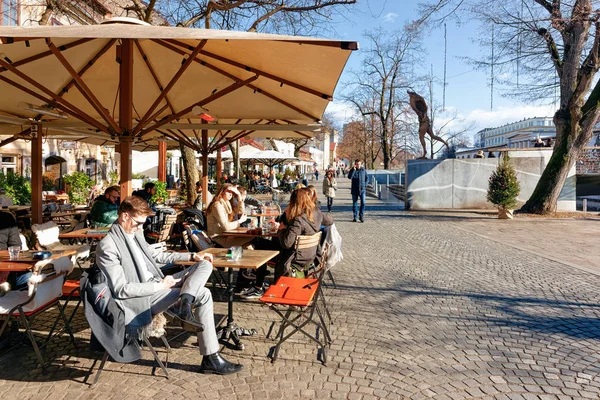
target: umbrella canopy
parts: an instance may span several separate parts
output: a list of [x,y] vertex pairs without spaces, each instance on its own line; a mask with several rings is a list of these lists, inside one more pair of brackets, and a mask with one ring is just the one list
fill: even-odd
[[[122,24],[24,28],[14,27],[0,28],[1,51],[4,55],[0,62],[0,89],[3,94],[0,104],[0,110],[10,115],[28,117],[41,117],[47,126],[83,131],[91,129],[104,137],[129,136],[138,141],[159,135],[184,141],[188,138],[200,139],[196,130],[207,129],[218,135],[238,136],[264,130],[263,137],[287,137],[316,128],[328,103],[351,50],[357,48],[357,43],[297,37],[239,32]],[[132,88],[129,111],[125,116],[117,105],[122,90],[123,68],[130,61],[132,65],[126,78]],[[131,44],[128,54],[124,53],[125,43]]]
[[265,151],[260,151],[254,154],[250,154],[246,159],[251,162],[265,164],[270,166],[288,161],[293,161],[298,159],[293,156],[289,156],[280,152],[273,150],[263,150]]
[[[261,130],[264,137],[283,137],[278,135],[309,137],[318,126],[351,51],[359,48],[355,42],[241,32],[150,26],[138,24],[115,23],[99,25],[38,27],[0,27],[0,112],[5,116],[32,119],[46,127],[82,137],[118,141],[121,154],[121,194],[131,193],[131,151],[137,142],[169,138],[199,150],[204,155],[203,166],[207,166],[206,156],[215,149]],[[37,158],[41,164],[41,144],[32,139],[32,169],[40,169],[39,178],[32,174],[32,186],[41,188],[41,167],[33,163]],[[203,185],[208,182],[204,174]]]

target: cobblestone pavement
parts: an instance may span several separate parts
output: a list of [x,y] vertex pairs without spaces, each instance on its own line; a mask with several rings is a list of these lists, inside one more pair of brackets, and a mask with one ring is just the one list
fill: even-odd
[[[347,180],[341,179],[333,214],[344,241],[344,259],[334,270],[338,288],[327,287],[326,294],[334,318],[333,339],[326,367],[317,362],[315,345],[299,337],[283,346],[278,362],[272,364],[265,356],[273,342],[264,338],[274,315],[256,302],[236,302],[234,315],[241,326],[258,329],[258,335],[244,338],[245,351],[222,350],[227,358],[245,364],[244,372],[229,377],[205,376],[196,372],[200,359],[191,336],[172,341],[173,351],[169,361],[171,379],[150,375],[154,364],[150,355],[133,364],[108,363],[98,385],[92,388],[85,382],[98,355],[87,351],[89,332],[80,312],[75,323],[80,350],[77,355],[64,338],[45,352],[54,355],[48,376],[42,375],[30,346],[0,355],[0,391],[10,398],[28,399],[97,398],[216,398],[273,399],[285,398],[404,399],[541,399],[600,398],[600,343],[598,258],[578,256],[594,250],[593,234],[599,220],[548,220],[500,222],[487,215],[471,213],[406,213],[397,206],[369,199],[364,224],[352,223]],[[216,302],[216,313],[224,315],[226,303]]]

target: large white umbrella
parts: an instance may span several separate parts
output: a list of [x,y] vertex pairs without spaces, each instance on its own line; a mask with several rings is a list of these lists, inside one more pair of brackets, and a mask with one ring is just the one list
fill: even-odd
[[[121,153],[122,194],[131,193],[131,151],[136,142],[166,138],[182,142],[208,155],[211,151],[247,135],[263,130],[264,137],[277,137],[278,133],[308,137],[318,125],[351,51],[358,48],[354,42],[241,32],[150,26],[136,24],[113,23],[104,25],[35,27],[0,27],[0,113],[8,117],[31,118],[52,129],[67,131],[72,134],[95,135],[100,139],[118,140]],[[41,189],[41,141],[33,140],[31,161],[40,160],[34,167],[32,185]]]

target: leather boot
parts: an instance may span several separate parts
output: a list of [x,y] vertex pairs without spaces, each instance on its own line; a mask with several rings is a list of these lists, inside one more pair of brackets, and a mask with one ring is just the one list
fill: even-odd
[[172,321],[176,324],[180,326],[185,330],[191,332],[200,332],[204,331],[204,325],[199,321],[197,321],[195,316],[192,310],[191,304],[186,301],[181,301],[172,305],[165,313],[167,316],[171,317]]
[[221,357],[219,353],[213,353],[215,354],[208,355],[204,355],[200,366],[200,373],[206,374],[210,374],[225,375],[232,374],[241,371],[244,367],[240,364],[235,364],[228,361]]

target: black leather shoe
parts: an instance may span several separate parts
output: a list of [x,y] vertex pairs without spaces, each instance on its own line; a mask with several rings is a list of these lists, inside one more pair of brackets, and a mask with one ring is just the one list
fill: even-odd
[[184,330],[192,332],[200,332],[204,331],[204,326],[201,322],[197,321],[193,312],[192,311],[190,302],[177,302],[170,307],[165,313],[174,323],[182,327]]
[[363,223],[364,223],[364,222],[363,218],[360,218],[360,222]]
[[353,222],[357,222],[357,219],[355,218],[351,221]]
[[200,373],[206,374],[210,374],[225,375],[236,373],[242,370],[243,366],[240,364],[235,364],[228,361],[221,357],[219,353],[214,353],[214,354],[203,356],[203,358],[200,367]]

